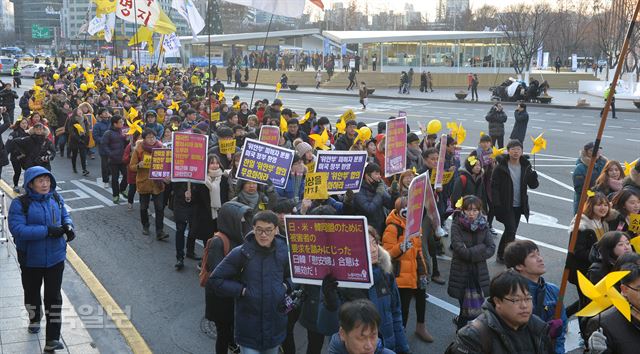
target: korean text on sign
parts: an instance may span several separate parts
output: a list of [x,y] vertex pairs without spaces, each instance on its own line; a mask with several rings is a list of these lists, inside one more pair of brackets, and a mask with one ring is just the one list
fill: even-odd
[[172,152],[170,148],[159,148],[152,150],[150,171],[149,172],[149,178],[153,180],[162,180],[168,177],[170,177],[171,173]]
[[329,194],[336,194],[343,193],[350,189],[353,193],[358,192],[361,186],[362,178],[366,162],[367,153],[364,151],[319,151],[315,168],[315,172],[323,172],[328,173],[327,189]]
[[275,188],[285,188],[293,160],[294,155],[294,151],[276,146],[263,142],[251,139],[246,139],[244,144],[236,178],[261,184],[267,184],[267,180],[271,180]]
[[406,171],[407,131],[406,117],[402,117],[387,121],[387,125],[385,143],[385,177],[389,177],[402,172]]
[[173,145],[171,176],[172,181],[189,181],[199,183],[204,183],[207,171],[207,157],[208,137],[205,135],[180,132],[174,132],[172,137]]
[[324,277],[328,274],[332,274],[339,282],[339,286],[369,289],[373,283],[372,270],[370,255],[370,244],[367,232],[367,225],[366,218],[359,216],[339,217],[286,215],[285,219],[286,231],[289,247],[289,258],[293,283],[321,285]]

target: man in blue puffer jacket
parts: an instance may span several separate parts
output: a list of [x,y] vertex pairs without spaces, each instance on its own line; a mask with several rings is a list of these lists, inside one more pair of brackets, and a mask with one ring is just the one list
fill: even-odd
[[241,353],[277,354],[280,346],[285,340],[287,328],[287,316],[282,309],[285,298],[292,288],[288,258],[287,244],[285,238],[277,233],[278,217],[271,211],[262,211],[253,216],[253,231],[246,235],[244,244],[233,249],[214,270],[209,281],[218,296],[235,298],[235,341],[241,348]]
[[40,321],[42,316],[40,292],[43,279],[45,284],[44,295],[45,312],[47,321],[45,351],[64,349],[60,341],[62,300],[61,293],[62,278],[66,256],[66,243],[75,238],[72,221],[65,207],[62,198],[55,192],[56,180],[50,171],[38,165],[25,170],[24,187],[25,195],[13,200],[10,206],[8,222],[10,231],[15,241],[21,271],[25,305],[28,312],[30,321],[28,329],[30,333],[38,333],[40,329]]

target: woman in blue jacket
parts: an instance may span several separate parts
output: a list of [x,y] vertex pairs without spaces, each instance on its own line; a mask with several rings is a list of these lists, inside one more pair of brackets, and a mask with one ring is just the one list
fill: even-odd
[[38,333],[40,329],[40,322],[42,315],[40,291],[44,279],[45,286],[44,293],[45,312],[47,321],[45,351],[64,349],[60,341],[62,299],[61,290],[62,278],[66,256],[66,243],[75,238],[72,221],[65,207],[62,198],[55,192],[56,184],[54,176],[44,167],[36,166],[25,170],[24,186],[25,194],[13,200],[10,206],[8,223],[10,231],[15,241],[21,272],[25,305],[28,312],[30,322],[28,327],[29,333]]

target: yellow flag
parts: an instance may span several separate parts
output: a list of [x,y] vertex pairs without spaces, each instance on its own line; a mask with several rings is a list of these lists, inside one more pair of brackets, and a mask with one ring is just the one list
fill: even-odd
[[172,21],[160,7],[160,14],[159,18],[151,30],[156,33],[168,35],[176,32],[176,25]]
[[114,0],[93,0],[93,1],[96,5],[96,16],[101,16],[101,15],[110,13],[115,12],[116,8],[116,1]]
[[154,51],[153,44],[153,32],[149,28],[144,26],[140,26],[136,34],[133,35],[128,43],[128,46],[132,46],[144,42],[146,42],[148,46],[148,50],[151,55]]
[[286,120],[281,116],[280,119],[280,129],[281,133],[284,133],[288,131],[288,125]]
[[81,134],[81,135],[85,133],[85,131],[83,127],[78,123],[75,123],[73,126],[75,127],[79,134]]

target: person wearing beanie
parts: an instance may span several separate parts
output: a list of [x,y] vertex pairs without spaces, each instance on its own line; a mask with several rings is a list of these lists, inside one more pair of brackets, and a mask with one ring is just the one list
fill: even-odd
[[308,171],[315,171],[315,164],[316,160],[313,147],[309,143],[303,142],[300,138],[293,141],[293,145],[297,155],[301,158],[302,162],[307,168]]
[[410,170],[415,169],[416,171],[422,169],[423,167],[422,159],[421,155],[422,151],[420,148],[420,138],[414,133],[412,132],[407,135],[407,155],[406,168]]
[[156,111],[152,110],[148,110],[145,114],[145,120],[146,122],[143,128],[147,128],[152,130],[155,132],[157,139],[162,140],[164,133],[164,126],[161,124],[157,122],[157,115]]
[[496,158],[496,166],[492,174],[491,189],[492,196],[491,200],[495,209],[495,215],[497,220],[504,224],[504,230],[498,247],[497,258],[498,263],[504,264],[504,251],[507,245],[514,241],[521,215],[524,215],[527,221],[529,217],[529,205],[528,201],[527,188],[536,189],[539,184],[537,172],[532,167],[527,157],[523,156],[522,150],[523,146],[519,140],[510,140],[507,144],[508,155],[501,155]]

